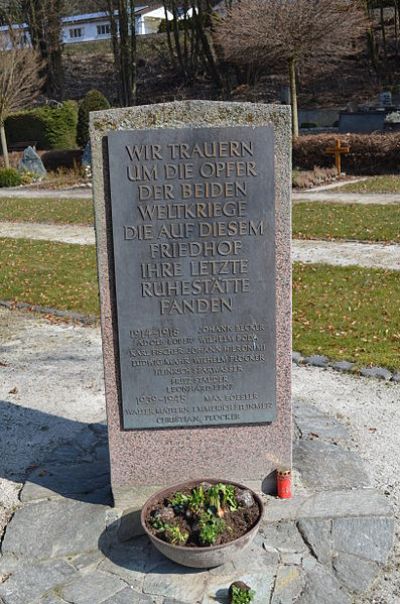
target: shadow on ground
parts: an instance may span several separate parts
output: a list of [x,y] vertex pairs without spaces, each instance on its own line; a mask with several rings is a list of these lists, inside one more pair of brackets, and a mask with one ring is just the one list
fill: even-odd
[[21,495],[21,502],[42,499],[56,494],[68,498],[94,503],[111,503],[109,455],[107,437],[107,428],[105,423],[94,423],[90,424],[48,414],[38,410],[21,406],[9,401],[1,400],[0,405],[0,421],[2,428],[0,444],[0,477],[17,482],[26,482]]

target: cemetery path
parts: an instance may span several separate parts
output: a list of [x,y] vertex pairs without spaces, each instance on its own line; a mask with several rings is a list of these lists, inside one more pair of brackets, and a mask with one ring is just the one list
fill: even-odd
[[338,203],[349,204],[353,203],[369,205],[370,204],[384,205],[393,204],[400,204],[400,194],[390,193],[383,194],[349,193],[330,191],[305,191],[301,192],[295,191],[292,194],[292,198],[294,203],[302,201],[310,202],[311,201],[331,203]]
[[351,438],[351,448],[357,451],[365,462],[372,485],[385,495],[391,503],[396,517],[396,530],[394,556],[390,566],[380,579],[373,592],[357,600],[357,604],[397,604],[400,600],[400,483],[398,479],[398,461],[400,453],[400,442],[399,438],[400,420],[398,405],[400,394],[400,384],[386,383],[379,381],[321,369],[295,366],[293,370],[293,399],[299,404],[308,404],[316,406],[320,411],[335,417],[346,426]]
[[65,243],[71,243],[83,245],[91,245],[95,243],[95,235],[93,227],[89,226],[77,225],[46,224],[34,223],[22,223],[0,222],[0,237],[13,238],[34,239],[60,242]]
[[61,189],[35,189],[27,187],[0,188],[0,198],[30,198],[28,199],[37,198],[53,198],[57,199],[64,198],[69,199],[73,198],[82,199],[92,199],[92,188],[84,186],[78,186],[76,187]]
[[306,191],[313,192],[318,192],[323,191],[336,190],[341,188],[350,184],[354,184],[368,180],[368,177],[362,177],[356,178],[348,179],[340,181],[335,181],[331,183],[313,187]]
[[355,265],[370,268],[380,268],[394,270],[400,270],[400,245],[375,243],[362,243],[354,241],[331,241],[309,240],[294,240],[292,246],[292,257],[293,261],[299,261],[305,263],[320,263],[332,265],[346,266]]
[[[60,500],[64,482],[57,493],[42,490],[47,476],[39,471],[36,484],[31,477],[21,505],[18,495],[27,470],[43,463],[51,450],[54,464],[75,464],[76,476],[67,472],[67,480],[82,481],[84,468],[104,468],[105,461],[95,463],[84,451],[95,446],[94,435],[105,431],[101,423],[105,415],[100,328],[53,323],[35,315],[0,308],[0,334],[3,345],[0,351],[0,364],[3,377],[0,383],[0,423],[7,428],[0,444],[0,536],[16,507],[23,507],[18,518],[26,518],[27,523],[6,533],[9,548],[25,548],[27,532],[34,535],[30,509],[35,515],[34,526],[51,525],[49,537],[44,529],[43,542],[52,551],[54,538],[64,544],[66,534],[75,548],[75,531],[79,532],[83,525],[90,528],[90,548],[96,546],[103,507],[79,502],[79,495]],[[311,367],[293,366],[293,389],[295,406],[302,419],[300,426],[303,433],[312,433],[302,446],[317,444],[327,425],[325,419],[318,418],[312,408],[335,419],[334,433],[341,439],[342,427],[351,435],[346,447],[361,454],[374,487],[387,496],[399,515],[400,484],[395,478],[398,472],[400,419],[398,412],[400,384],[384,382]],[[373,602],[398,603],[400,596],[399,570],[393,568],[399,557],[398,539],[394,559],[366,600],[361,595],[354,604],[369,604]],[[158,575],[148,574],[145,580],[151,592],[155,580],[157,589],[167,590],[166,581],[177,594],[177,582],[184,582],[185,575],[178,575],[174,574]],[[113,593],[123,588],[121,580],[88,568],[94,592],[99,594],[99,579],[107,580],[107,587]],[[79,529],[73,524],[68,528],[60,521],[53,526],[59,510],[78,515]],[[24,590],[27,579],[23,572],[17,571],[8,587]],[[123,579],[128,571],[122,567],[103,560],[101,570],[119,574]],[[98,559],[82,554],[82,564],[98,564]],[[198,591],[205,589],[189,574],[188,579]],[[211,585],[220,585],[222,578],[211,575]],[[105,444],[99,443],[97,453],[107,455]],[[50,516],[38,518],[36,512],[37,506]],[[34,575],[35,585],[45,581],[40,574]],[[85,572],[70,581],[84,581]],[[35,498],[51,496],[51,500],[43,499],[35,504]],[[120,601],[132,601],[132,590],[125,589],[130,599]],[[364,522],[373,523],[375,519],[365,516]],[[167,604],[169,597],[156,600]],[[35,541],[31,551],[37,553]],[[318,598],[311,601],[329,602]],[[67,601],[82,601],[71,597]],[[74,572],[68,565],[68,573]]]
[[0,380],[0,424],[2,428],[2,437],[0,441],[0,536],[9,517],[18,502],[18,493],[27,467],[41,460],[49,445],[58,444],[75,436],[87,423],[101,420],[105,417],[104,404],[100,331],[96,328],[91,329],[65,324],[52,324],[27,313],[0,308],[0,370],[2,376]]
[[[294,240],[292,246],[292,260],[307,263],[322,263],[342,266],[357,265],[369,268],[381,268],[393,270],[400,270],[400,245],[375,243],[363,243],[351,241]],[[91,245],[95,243],[94,227],[78,225],[57,225],[33,223],[20,223],[0,222],[0,237],[44,240],[85,245]]]

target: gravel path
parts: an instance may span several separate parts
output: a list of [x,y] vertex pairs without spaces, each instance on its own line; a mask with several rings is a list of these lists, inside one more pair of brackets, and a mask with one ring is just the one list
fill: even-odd
[[[338,191],[340,185],[336,184],[332,186],[324,186],[322,189],[318,188],[312,190],[300,191],[294,191],[292,197],[294,202],[303,201],[318,201],[336,203],[380,204],[383,205],[400,203],[400,194],[382,194],[348,193]],[[4,188],[0,189],[0,197],[29,198],[63,198],[92,199],[92,189],[88,187],[77,187],[57,190],[39,189],[33,189],[25,187],[18,187],[16,188]]]
[[[101,421],[105,417],[102,371],[100,329],[50,323],[33,315],[0,309],[0,339],[3,343],[0,353],[2,378],[0,382],[0,424],[6,428],[5,435],[0,442],[0,521],[4,526],[17,502],[17,498],[24,472],[29,465],[40,463],[47,447],[60,445],[76,436],[86,423]],[[295,401],[314,405],[343,422],[351,433],[353,446],[364,459],[373,484],[378,490],[387,495],[396,510],[397,522],[399,518],[400,483],[397,479],[400,454],[400,415],[398,411],[400,384],[387,383],[316,368],[294,366],[293,391]],[[356,604],[397,604],[400,600],[400,570],[393,570],[394,561],[371,596]],[[399,563],[399,547],[397,542],[396,555]]]
[[306,201],[308,202],[313,201],[331,203],[340,203],[347,204],[354,203],[367,205],[372,204],[384,205],[391,204],[400,204],[400,194],[393,194],[395,193],[385,194],[347,193],[331,191],[319,191],[315,192],[311,191],[304,191],[302,192],[293,192],[292,195],[293,202]]
[[73,438],[82,428],[85,423],[100,421],[105,418],[100,335],[98,328],[91,329],[63,324],[53,324],[29,314],[0,308],[0,422],[2,436],[0,440],[0,535],[18,501],[18,493],[26,470],[31,464],[40,463],[49,447]]
[[0,198],[58,198],[56,199],[65,198],[92,199],[92,189],[89,187],[76,187],[56,190],[42,189],[35,189],[27,187],[16,187],[14,188],[0,188]]
[[350,241],[330,241],[308,240],[294,240],[292,246],[292,260],[307,263],[324,263],[324,264],[345,266],[354,265],[371,268],[382,268],[394,270],[400,270],[400,245],[388,245],[377,243],[362,243]]
[[65,243],[72,243],[84,245],[90,245],[95,243],[95,235],[93,227],[89,226],[75,225],[48,224],[32,223],[22,223],[0,222],[0,237],[32,239],[40,240],[55,241]]
[[359,177],[361,178],[356,178],[345,180],[332,182],[332,183],[313,187],[305,191],[308,192],[312,192],[327,191],[335,189],[339,189],[346,186],[350,184],[354,184],[368,180],[368,177]]
[[[293,240],[292,256],[293,260],[308,263],[321,263],[344,266],[352,265],[400,270],[400,245],[392,245],[339,241]],[[13,238],[21,238],[54,241],[65,243],[72,243],[84,245],[90,245],[95,243],[95,236],[93,227],[77,225],[49,225],[34,223],[17,223],[1,222],[0,227],[0,237]]]

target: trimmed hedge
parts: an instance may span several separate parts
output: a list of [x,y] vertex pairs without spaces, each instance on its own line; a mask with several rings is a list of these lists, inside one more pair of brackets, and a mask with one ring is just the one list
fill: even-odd
[[7,139],[10,146],[16,143],[27,141],[37,141],[37,149],[70,149],[76,147],[77,122],[78,118],[78,107],[76,101],[65,101],[59,106],[55,107],[45,106],[13,114],[6,119],[5,124]]
[[47,171],[55,171],[59,169],[73,169],[81,166],[82,153],[82,149],[71,149],[69,150],[50,150],[41,154],[41,159]]
[[393,133],[389,134],[326,134],[301,136],[293,142],[293,167],[302,170],[313,170],[315,166],[324,167],[332,167],[334,163],[334,156],[326,154],[326,147],[335,145],[335,139],[340,139],[343,144],[350,146],[350,153],[342,155],[342,169],[346,174],[369,175],[400,172],[400,133]]
[[110,104],[105,96],[97,90],[93,89],[88,92],[79,104],[78,115],[77,138],[78,145],[83,148],[85,147],[89,140],[89,112],[103,110],[110,108]]

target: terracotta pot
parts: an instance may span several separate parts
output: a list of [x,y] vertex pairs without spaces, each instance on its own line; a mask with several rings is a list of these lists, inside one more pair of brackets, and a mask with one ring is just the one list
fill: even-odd
[[[234,558],[246,549],[253,541],[259,529],[264,511],[264,505],[261,499],[255,492],[243,485],[235,482],[221,479],[210,479],[205,479],[188,481],[159,491],[150,497],[144,505],[141,514],[141,523],[144,530],[155,547],[164,555],[175,562],[184,566],[195,568],[211,568],[219,566]],[[166,542],[160,539],[153,534],[146,525],[146,520],[149,511],[157,501],[166,498],[175,492],[193,488],[204,482],[212,484],[223,483],[231,484],[241,489],[250,490],[255,500],[259,507],[260,513],[259,518],[255,525],[246,533],[240,537],[228,543],[220,545],[200,547],[190,547],[174,545]]]

